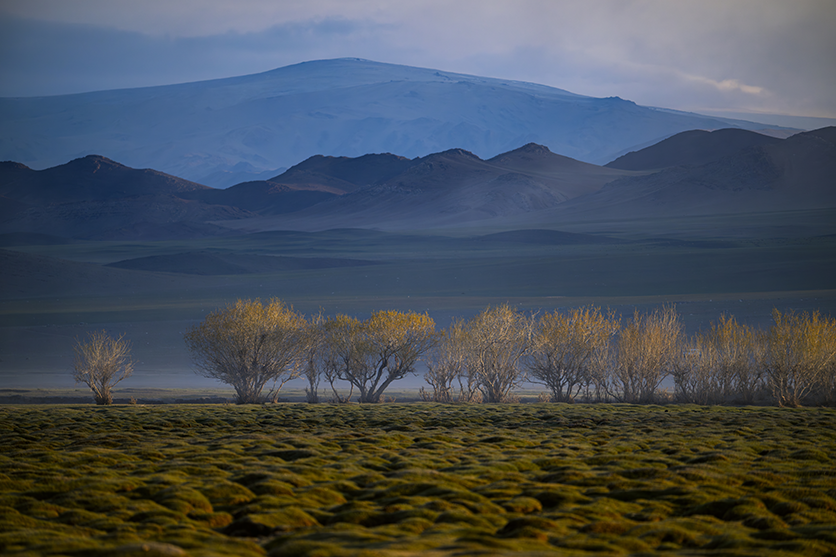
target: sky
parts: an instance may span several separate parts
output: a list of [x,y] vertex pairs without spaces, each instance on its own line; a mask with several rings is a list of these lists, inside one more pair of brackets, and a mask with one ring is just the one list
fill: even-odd
[[0,96],[38,96],[188,82],[256,73],[309,60],[349,57],[544,84],[595,97],[618,96],[645,105],[729,116],[778,114],[836,119],[836,0],[236,0],[3,0],[0,4]]

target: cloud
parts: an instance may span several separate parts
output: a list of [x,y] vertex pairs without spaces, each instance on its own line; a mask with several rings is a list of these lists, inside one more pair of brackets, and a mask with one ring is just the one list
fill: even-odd
[[369,38],[382,32],[384,26],[373,22],[344,20],[336,18],[292,23],[272,27],[256,33],[229,32],[218,35],[187,37],[148,34],[87,25],[55,23],[6,17],[0,18],[0,96],[48,95],[118,88],[160,85],[255,73],[312,59],[354,56],[358,52],[377,54],[377,43],[370,44]]
[[253,73],[307,60],[348,56],[497,77],[538,82],[593,96],[621,96],[642,104],[684,109],[706,108],[781,112],[836,117],[836,70],[836,4],[830,0],[676,0],[594,0],[572,1],[538,0],[433,0],[381,2],[377,0],[247,0],[233,3],[223,0],[7,0],[0,9],[0,94],[38,94],[179,82]]

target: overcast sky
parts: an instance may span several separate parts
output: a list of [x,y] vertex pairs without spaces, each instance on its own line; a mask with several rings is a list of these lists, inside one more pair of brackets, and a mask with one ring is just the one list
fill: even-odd
[[0,4],[0,96],[46,95],[183,82],[255,73],[308,60],[353,57],[472,74],[540,83],[595,97],[619,96],[641,104],[702,112],[761,112],[836,118],[836,0],[411,0],[3,0]]

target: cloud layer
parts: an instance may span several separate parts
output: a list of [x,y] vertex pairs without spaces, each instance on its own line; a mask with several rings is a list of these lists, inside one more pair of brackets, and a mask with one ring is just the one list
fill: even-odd
[[232,3],[222,0],[134,1],[110,0],[12,0],[0,6],[0,96],[29,96],[182,82],[254,73],[307,60],[353,56],[388,62],[542,83],[593,96],[620,96],[643,104],[698,111],[745,111],[836,117],[836,33],[836,4],[828,0],[679,0],[590,0],[574,2],[547,0],[498,1],[482,0],[396,2],[327,0],[254,0]]

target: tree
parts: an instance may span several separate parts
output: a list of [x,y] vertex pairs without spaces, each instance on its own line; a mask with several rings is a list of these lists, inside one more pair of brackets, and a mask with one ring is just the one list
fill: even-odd
[[737,323],[733,316],[728,317],[721,315],[717,324],[712,326],[710,339],[718,354],[719,373],[722,378],[719,388],[724,401],[731,397],[747,404],[752,404],[759,393],[764,390],[764,373],[765,341],[763,332]]
[[466,327],[467,341],[467,367],[478,385],[484,402],[504,402],[508,400],[510,392],[525,378],[520,361],[530,348],[531,342],[532,319],[506,304],[492,308],[488,308],[468,322]]
[[342,378],[344,369],[350,367],[358,367],[361,363],[358,358],[360,354],[356,348],[359,342],[359,331],[362,326],[359,320],[342,314],[324,321],[321,328],[320,360],[322,367],[322,373],[332,390],[334,402],[345,404],[349,403],[355,386],[350,383],[350,392],[346,395],[340,395],[334,383]]
[[[425,380],[433,389],[432,393],[425,393],[422,386],[421,393],[424,400],[439,402],[453,402],[457,400],[464,402],[469,402],[473,400],[477,387],[468,374],[467,357],[468,339],[464,321],[454,320],[450,327],[441,334],[437,344],[428,357],[427,362],[428,371],[425,375]],[[459,384],[459,392],[458,397],[454,391],[454,384],[457,380]]]
[[309,340],[304,355],[304,369],[303,374],[308,381],[308,385],[305,389],[306,393],[306,401],[310,403],[319,403],[320,399],[318,391],[325,365],[325,355],[327,350],[326,337],[326,326],[327,320],[320,314],[313,318],[309,324],[308,334]]
[[435,345],[437,338],[434,321],[428,315],[409,312],[379,311],[363,322],[340,315],[330,337],[334,345],[337,360],[340,364],[339,377],[358,389],[361,403],[375,403],[380,401],[383,393],[392,383],[414,372],[414,367],[419,358]]
[[221,381],[235,388],[239,404],[260,402],[263,387],[270,381],[274,382],[273,392],[277,393],[286,382],[299,376],[303,356],[310,341],[307,324],[304,318],[278,299],[273,299],[264,306],[260,300],[250,301],[239,300],[234,304],[211,313],[198,325],[185,333],[185,341],[197,371],[201,375]]
[[609,395],[622,402],[639,403],[648,403],[654,400],[658,386],[672,370],[678,354],[681,325],[674,306],[667,306],[644,315],[636,310],[632,321],[623,328],[618,339],[616,352],[607,387]]
[[676,391],[676,399],[681,402],[706,405],[720,403],[722,390],[720,387],[721,379],[718,353],[715,346],[711,341],[710,335],[705,333],[697,333],[685,342],[680,354],[676,361],[673,373]]
[[544,314],[537,322],[534,328],[531,351],[524,362],[532,379],[546,385],[551,391],[551,401],[556,402],[571,402],[579,393],[582,387],[590,382],[590,368],[596,355],[605,349],[610,337],[618,330],[618,322],[611,311],[609,315],[604,315],[599,308],[582,308],[563,313],[556,312]]
[[812,390],[826,381],[826,374],[833,370],[836,353],[836,322],[832,319],[821,317],[818,312],[798,314],[792,311],[783,314],[776,308],[773,312],[774,324],[766,334],[766,369],[769,386],[778,405],[782,406],[799,407]]
[[107,405],[112,404],[112,390],[115,385],[132,374],[133,366],[130,356],[130,343],[121,336],[114,339],[103,330],[89,333],[86,343],[76,339],[75,354],[73,369],[74,380],[78,383],[84,383],[90,387],[94,394],[96,405]]

